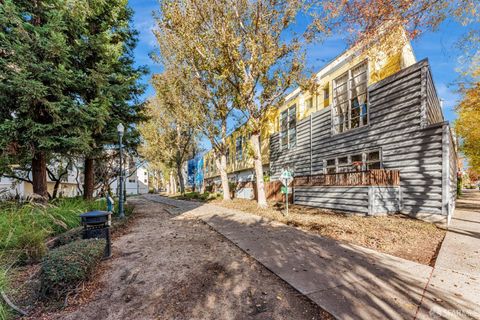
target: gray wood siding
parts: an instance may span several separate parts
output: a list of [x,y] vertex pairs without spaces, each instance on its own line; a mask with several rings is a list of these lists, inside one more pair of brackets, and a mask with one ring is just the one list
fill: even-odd
[[440,102],[437,95],[434,83],[432,77],[430,68],[427,68],[426,81],[426,101],[427,101],[426,105],[427,109],[426,112],[427,124],[431,124],[440,122],[444,121],[443,113],[442,112]]
[[373,215],[393,213],[398,213],[401,209],[401,189],[398,187],[377,187],[373,186],[369,188],[370,206],[369,213]]
[[295,187],[294,198],[295,203],[308,206],[319,207],[334,210],[353,212],[368,214],[369,210],[369,187],[339,187],[320,186],[316,187]]
[[[283,167],[288,167],[294,170],[296,176],[323,173],[323,161],[329,158],[371,150],[381,149],[383,168],[400,170],[402,203],[401,211],[407,214],[416,215],[417,213],[442,214],[442,178],[443,128],[444,124],[430,73],[427,59],[423,60],[383,80],[368,87],[369,101],[369,125],[339,134],[331,134],[331,108],[327,107],[298,122],[297,131],[298,138],[296,147],[288,150],[279,150],[278,133],[271,136],[270,170],[273,179],[277,179]],[[308,201],[297,188],[294,197],[305,204],[322,202],[323,196],[318,194],[316,199],[309,195]],[[430,114],[428,123],[423,122],[426,114]]]

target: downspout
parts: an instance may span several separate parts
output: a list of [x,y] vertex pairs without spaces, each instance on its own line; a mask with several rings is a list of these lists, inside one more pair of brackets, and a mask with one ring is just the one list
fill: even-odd
[[313,130],[312,121],[312,114],[310,114],[310,175],[312,175],[313,171],[313,153],[312,148],[313,144],[312,141],[313,133],[312,135]]

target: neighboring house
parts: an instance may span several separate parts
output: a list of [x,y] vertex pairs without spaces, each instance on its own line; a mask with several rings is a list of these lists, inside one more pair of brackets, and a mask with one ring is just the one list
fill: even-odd
[[[399,212],[430,221],[448,223],[452,215],[455,204],[457,163],[455,142],[448,124],[444,119],[427,60],[416,62],[411,46],[402,29],[396,34],[388,36],[395,38],[397,46],[393,50],[383,51],[380,41],[367,50],[360,50],[354,47],[343,53],[320,70],[316,76],[317,89],[313,92],[296,89],[286,97],[284,105],[274,111],[269,111],[262,132],[262,150],[265,172],[273,180],[278,179],[282,170],[289,169],[295,174],[294,202],[300,204],[342,211],[357,212],[372,215]],[[229,166],[229,178],[237,182],[253,180],[253,167],[250,154],[245,146],[246,125],[234,132],[228,140],[230,145]],[[205,183],[219,183],[218,171],[213,164],[212,154],[205,154]]]
[[[138,159],[134,158],[130,158],[127,162],[127,166],[125,169],[125,186],[126,194],[129,195],[145,194],[149,192],[149,173],[146,164]],[[118,195],[118,178],[115,178],[110,184],[111,191]]]
[[[125,171],[125,190],[128,195],[145,194],[149,192],[149,173],[146,164],[138,159],[129,158]],[[68,174],[63,177],[60,183],[57,196],[70,197],[81,195],[83,189],[84,177],[80,167],[72,165],[68,169]],[[33,194],[33,188],[31,183],[4,177],[0,177],[0,198],[5,195],[14,196],[27,197]],[[118,195],[117,177],[112,177],[110,184],[111,191]],[[53,193],[55,182],[50,179],[47,174],[47,186],[49,194],[52,195]],[[115,161],[113,166],[110,170],[114,172],[118,172],[118,163]],[[101,187],[95,191],[95,195],[101,195]],[[49,166],[51,172],[55,172],[55,166]],[[29,178],[31,180],[31,174]]]
[[184,166],[184,176],[186,176],[186,187],[196,191],[202,190],[204,178],[203,171],[203,156],[198,156],[194,158],[187,161],[186,166]]
[[[7,194],[11,196],[27,197],[33,194],[33,187],[31,183],[11,178],[0,176],[0,197]],[[76,166],[73,166],[68,169],[68,174],[64,176],[60,183],[57,196],[68,197],[72,197],[81,194],[81,184],[76,181],[79,176]],[[54,190],[55,182],[53,181],[47,176],[47,189],[49,194],[52,195]],[[31,173],[29,177],[30,181],[32,178]],[[55,170],[53,167],[51,170]]]

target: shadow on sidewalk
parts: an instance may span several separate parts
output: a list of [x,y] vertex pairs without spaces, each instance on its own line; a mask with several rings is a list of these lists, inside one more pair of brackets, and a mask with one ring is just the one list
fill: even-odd
[[[442,290],[429,290],[429,296],[423,296],[432,271],[430,267],[354,245],[343,243],[306,232],[302,230],[250,214],[206,204],[161,198],[148,197],[149,200],[160,202],[177,207],[178,219],[200,218],[267,268],[334,316],[341,319],[391,319],[420,318],[425,319],[438,315],[440,308],[447,310],[462,310],[472,303],[460,296],[453,299]],[[419,315],[418,313],[422,298],[427,314]]]

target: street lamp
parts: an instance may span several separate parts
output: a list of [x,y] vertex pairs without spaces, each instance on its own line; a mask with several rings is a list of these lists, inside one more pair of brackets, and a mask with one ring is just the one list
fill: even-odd
[[124,193],[123,189],[124,185],[123,180],[124,179],[123,174],[123,149],[122,140],[124,132],[124,127],[122,123],[118,123],[117,130],[119,138],[119,143],[120,165],[120,170],[119,185],[120,183],[119,192],[119,215],[120,219],[125,217],[124,210]]

